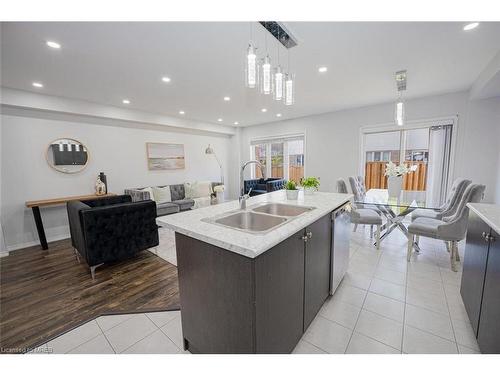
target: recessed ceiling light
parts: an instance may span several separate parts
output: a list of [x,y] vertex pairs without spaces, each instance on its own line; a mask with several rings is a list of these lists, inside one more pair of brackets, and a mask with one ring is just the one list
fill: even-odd
[[474,23],[470,23],[464,26],[463,29],[464,31],[468,31],[476,28],[479,24],[478,22],[472,22]]
[[234,125],[239,125],[239,123],[240,122],[236,121],[235,120]]
[[34,82],[33,81],[32,86],[39,88],[43,88],[43,84],[39,82]]
[[261,111],[262,112],[264,113],[268,111],[267,110],[266,108],[262,108]]
[[46,44],[47,46],[52,48],[55,49],[60,49],[61,47],[62,46],[58,43],[54,41],[47,41]]
[[171,81],[171,79],[169,77],[165,76],[163,78],[162,76],[162,81],[166,83],[172,82]]
[[124,104],[130,104],[130,100],[126,99],[123,99],[122,102]]
[[222,99],[225,101],[229,101],[232,99],[228,96],[226,96]]
[[185,113],[185,111],[181,110],[180,109],[179,114],[184,115]]
[[320,67],[319,66],[318,71],[321,73],[327,72],[328,68],[324,66]]
[[276,114],[276,117],[281,117],[282,115],[283,114],[280,113]]
[[222,122],[223,120],[224,119],[220,118],[216,120],[219,122]]

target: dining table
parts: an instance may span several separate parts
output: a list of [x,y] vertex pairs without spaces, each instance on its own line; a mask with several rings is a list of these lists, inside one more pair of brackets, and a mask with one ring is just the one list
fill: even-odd
[[[369,208],[374,209],[386,218],[386,222],[381,226],[382,235],[381,233],[380,241],[386,238],[391,232],[397,228],[406,236],[408,236],[408,230],[404,219],[416,209],[423,209],[434,210],[439,209],[440,205],[426,200],[426,192],[414,190],[402,190],[398,195],[394,196],[389,195],[388,189],[370,189],[365,193],[357,196],[353,199],[357,208]],[[420,252],[419,244],[415,242],[413,244],[415,251]]]

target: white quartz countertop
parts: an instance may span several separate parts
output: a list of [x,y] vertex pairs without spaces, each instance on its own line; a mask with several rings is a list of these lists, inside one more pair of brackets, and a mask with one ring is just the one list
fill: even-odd
[[318,192],[311,195],[305,195],[301,190],[297,201],[286,199],[286,191],[282,190],[266,194],[255,196],[247,200],[247,210],[257,204],[269,202],[273,202],[303,206],[315,207],[315,209],[302,214],[266,233],[250,233],[203,221],[239,209],[239,204],[237,200],[211,206],[160,217],[156,221],[159,226],[166,227],[185,235],[251,258],[254,258],[306,227],[325,215],[346,203],[352,198],[352,194],[345,194]]
[[467,206],[473,211],[495,231],[495,232],[500,233],[500,205],[484,203],[468,203]]

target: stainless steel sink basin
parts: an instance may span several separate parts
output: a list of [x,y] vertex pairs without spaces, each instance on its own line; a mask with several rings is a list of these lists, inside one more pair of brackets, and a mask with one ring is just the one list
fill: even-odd
[[249,211],[242,211],[214,220],[215,223],[234,228],[252,232],[265,232],[287,221],[287,218],[261,214]]
[[267,214],[274,215],[290,217],[294,217],[300,215],[315,208],[312,207],[308,207],[292,205],[277,203],[269,203],[252,209],[253,211]]

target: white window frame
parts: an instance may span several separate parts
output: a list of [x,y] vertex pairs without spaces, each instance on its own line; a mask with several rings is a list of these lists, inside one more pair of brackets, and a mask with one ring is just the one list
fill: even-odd
[[[441,117],[424,119],[420,120],[407,121],[403,127],[395,125],[394,123],[389,123],[374,125],[361,126],[359,132],[359,160],[358,171],[359,175],[364,176],[365,174],[365,153],[364,134],[377,133],[386,131],[407,130],[423,128],[428,128],[433,126],[446,125],[453,125],[453,133],[451,143],[450,159],[448,173],[448,185],[445,190],[449,190],[452,182],[455,178],[455,158],[458,140],[461,136],[461,129],[459,125],[459,119],[458,115],[450,115]],[[400,158],[404,159],[403,150],[406,149],[406,144],[400,143]]]
[[[283,179],[288,180],[289,178],[289,168],[288,141],[294,140],[301,138],[303,141],[304,169],[304,177],[306,174],[306,133],[300,133],[296,134],[289,134],[277,136],[261,138],[254,138],[250,140],[250,157],[252,161],[256,159],[254,146],[260,144],[266,144],[266,176],[271,177],[272,166],[271,163],[271,144],[283,142]],[[256,179],[255,167],[251,168],[251,178]]]

